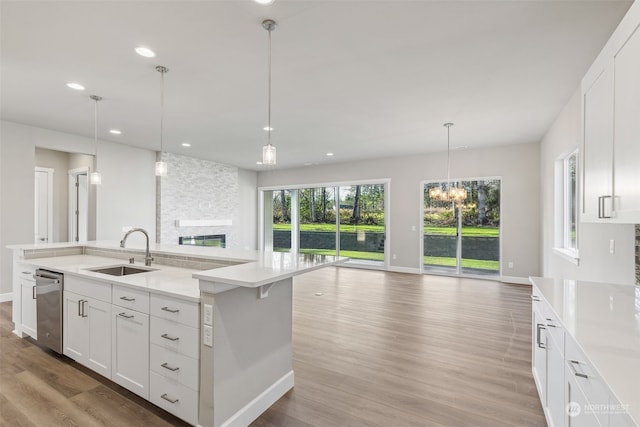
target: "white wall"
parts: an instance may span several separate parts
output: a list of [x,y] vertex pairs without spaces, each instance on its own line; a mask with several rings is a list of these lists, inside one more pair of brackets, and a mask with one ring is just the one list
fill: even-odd
[[[27,243],[33,241],[34,205],[34,172],[36,147],[93,156],[95,149],[93,139],[0,120],[1,171],[0,180],[0,205],[2,210],[0,226],[0,299],[7,299],[12,291],[12,254],[5,245]],[[155,154],[150,151],[137,149],[118,144],[99,141],[97,166],[103,176],[103,184],[96,189],[97,221],[96,238],[101,239],[120,239],[123,234],[120,228],[124,225],[140,225],[146,227],[153,233],[155,225],[155,181],[154,170]]]
[[[155,241],[156,213],[156,201],[155,152],[115,143],[101,143],[98,148],[97,159],[97,169],[102,175],[102,184],[96,187],[97,200],[96,207],[96,240],[120,240],[124,236],[123,227],[139,227],[147,230],[151,241]],[[146,238],[140,233],[135,233],[128,239],[127,244],[144,243]]]
[[[540,146],[541,182],[541,211],[543,276],[617,283],[633,284],[635,279],[634,247],[635,233],[633,225],[619,224],[601,224],[579,223],[579,264],[577,265],[553,252],[554,240],[554,230],[561,228],[554,217],[554,201],[556,197],[554,190],[554,165],[557,158],[579,147],[581,136],[581,120],[580,116],[581,104],[580,88],[579,87],[543,139]],[[615,240],[616,251],[613,255],[609,253],[609,239]]]
[[[446,178],[446,152],[439,153],[326,165],[293,169],[265,171],[258,174],[258,187],[278,186],[285,188],[289,185],[312,184],[365,180],[390,179],[390,217],[389,232],[390,256],[396,254],[396,259],[390,259],[390,270],[418,272],[422,258],[420,253],[422,198],[420,182],[424,180],[433,181]],[[452,178],[502,177],[502,212],[502,276],[508,280],[515,277],[521,281],[530,275],[540,275],[539,161],[539,144],[522,144],[482,149],[452,152]],[[513,262],[513,268],[508,268],[508,262]]]

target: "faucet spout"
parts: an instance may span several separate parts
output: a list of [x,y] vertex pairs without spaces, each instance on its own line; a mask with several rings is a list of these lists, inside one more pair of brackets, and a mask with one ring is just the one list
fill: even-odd
[[147,231],[141,228],[133,228],[127,232],[123,238],[120,242],[120,247],[125,249],[125,244],[127,239],[129,235],[135,232],[140,232],[144,234],[146,239],[145,265],[146,266],[150,266],[152,261],[154,260],[150,253],[149,244],[149,236]]

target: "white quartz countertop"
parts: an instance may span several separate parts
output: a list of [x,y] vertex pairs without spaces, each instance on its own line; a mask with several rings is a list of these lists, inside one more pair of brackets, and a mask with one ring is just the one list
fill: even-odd
[[[192,277],[193,270],[157,264],[152,264],[153,271],[123,276],[115,276],[86,270],[90,268],[120,265],[128,265],[126,260],[90,255],[70,255],[52,257],[28,259],[22,262],[41,268],[49,269],[69,275],[146,290],[153,293],[158,293],[193,301],[200,301],[200,294],[198,281]],[[143,263],[138,263],[134,266],[143,266]]]
[[569,280],[542,278],[529,278],[554,311],[567,331],[582,349],[589,360],[607,384],[620,403],[629,405],[628,410],[635,423],[640,425],[640,287],[629,285],[620,285]]
[[306,272],[347,261],[350,258],[310,254],[304,254],[284,252],[264,252],[253,262],[193,273],[193,277],[205,281],[248,287],[258,287],[291,277]]

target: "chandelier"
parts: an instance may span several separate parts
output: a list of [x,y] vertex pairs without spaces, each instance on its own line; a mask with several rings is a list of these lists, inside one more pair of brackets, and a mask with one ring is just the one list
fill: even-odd
[[447,174],[446,189],[444,190],[438,186],[429,189],[429,196],[431,200],[447,202],[453,202],[458,205],[462,203],[467,197],[467,191],[462,187],[453,187],[450,178],[450,128],[454,123],[445,123],[444,125],[447,129]]

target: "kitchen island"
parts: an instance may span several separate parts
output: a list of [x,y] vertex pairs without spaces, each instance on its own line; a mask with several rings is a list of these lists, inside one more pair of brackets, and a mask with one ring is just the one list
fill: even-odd
[[[14,333],[20,336],[29,335],[37,339],[32,310],[34,303],[26,277],[38,267],[64,274],[64,354],[98,372],[193,425],[212,426],[246,426],[295,385],[292,364],[292,295],[293,277],[302,273],[346,261],[346,258],[290,253],[275,253],[170,245],[151,245],[150,251],[155,260],[148,271],[122,276],[113,276],[94,270],[100,267],[128,265],[131,257],[135,258],[134,266],[143,268],[138,260],[144,252],[140,247],[121,249],[116,242],[85,242],[10,246],[14,251]],[[82,322],[89,322],[88,331],[82,332]],[[90,331],[101,338],[92,340]],[[103,340],[107,332],[112,339]]]

